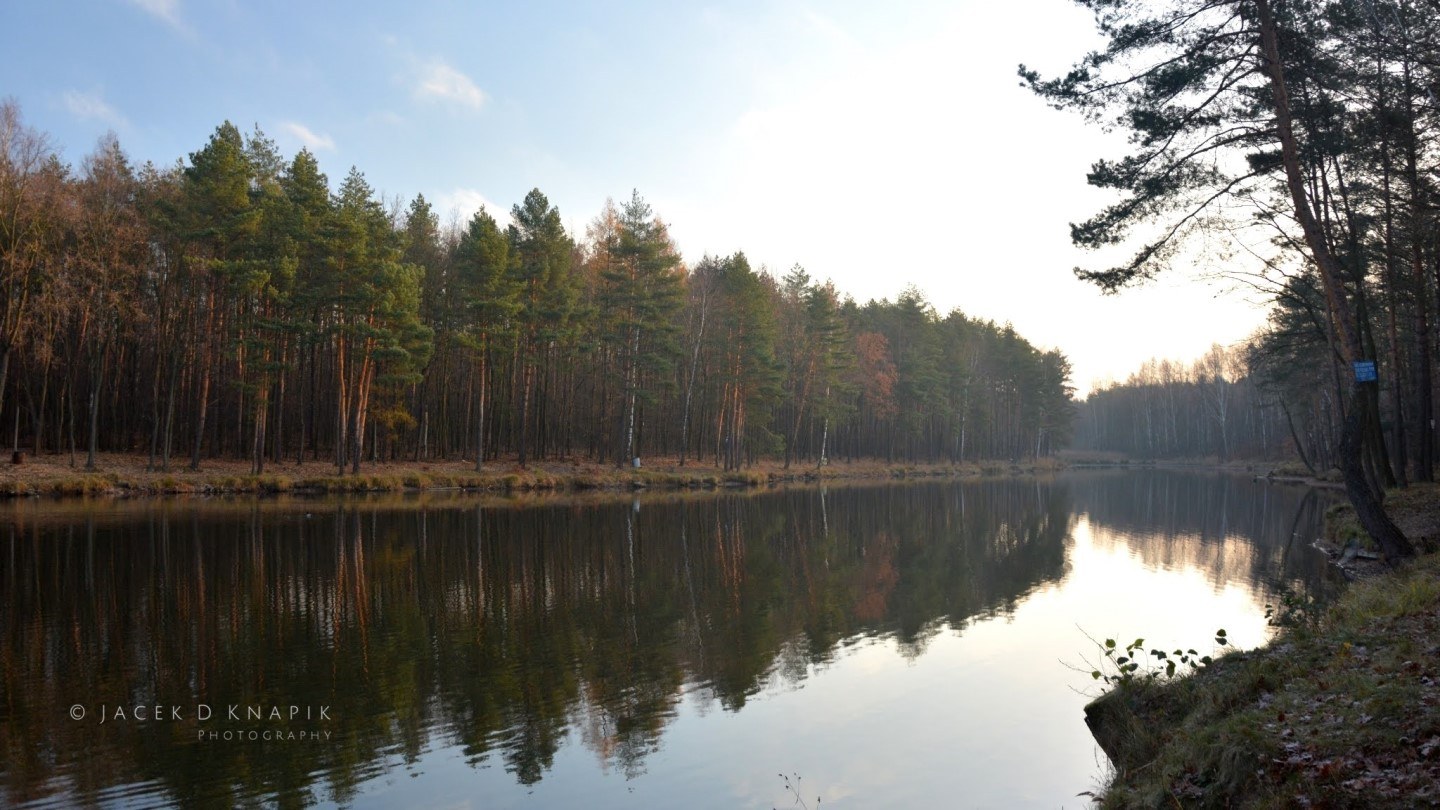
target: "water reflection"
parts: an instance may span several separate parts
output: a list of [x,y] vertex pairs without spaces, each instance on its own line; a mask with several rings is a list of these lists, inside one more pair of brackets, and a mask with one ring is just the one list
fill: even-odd
[[1311,543],[1321,535],[1323,510],[1338,497],[1335,492],[1268,484],[1246,476],[1217,472],[1158,470],[1140,474],[1118,471],[1100,471],[1072,476],[1069,482],[1078,510],[1092,522],[1107,529],[1107,543],[1123,543],[1148,566],[1175,570],[1191,568],[1205,572],[1215,587],[1242,582],[1258,588],[1285,584],[1300,589],[1330,580],[1325,556],[1313,553]]
[[[1031,594],[1065,580],[1076,515],[1120,538],[1148,564],[1199,567],[1217,583],[1313,582],[1323,571],[1314,555],[1291,553],[1285,539],[1312,524],[1319,509],[1292,490],[1270,491],[1236,479],[1095,474],[1050,481],[1013,480],[532,505],[436,496],[367,500],[107,503],[83,506],[8,505],[0,558],[0,794],[7,803],[87,804],[164,801],[187,805],[352,803],[398,767],[422,768],[435,750],[456,753],[474,772],[502,768],[513,786],[534,787],[552,773],[561,750],[578,741],[601,765],[592,780],[645,775],[668,733],[714,708],[736,716],[766,690],[799,688],[865,638],[891,640],[905,660],[918,661],[938,635],[1013,613]],[[76,722],[66,712],[73,705],[98,706],[328,706],[331,720],[277,725],[332,736],[319,742],[215,741],[196,737],[218,729],[275,729],[277,723],[212,720]],[[387,789],[407,803],[427,803],[436,789],[421,780]]]

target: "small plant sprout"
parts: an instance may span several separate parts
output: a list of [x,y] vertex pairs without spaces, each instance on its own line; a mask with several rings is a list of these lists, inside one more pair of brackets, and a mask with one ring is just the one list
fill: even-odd
[[[1107,638],[1100,646],[1103,656],[1098,666],[1089,671],[1092,679],[1114,686],[1128,683],[1138,678],[1152,679],[1164,677],[1169,678],[1197,670],[1212,663],[1214,659],[1208,655],[1201,655],[1194,649],[1177,649],[1168,652],[1160,648],[1145,649],[1145,638],[1137,638],[1122,648],[1114,638]],[[1227,631],[1222,628],[1215,632],[1214,643],[1222,647],[1228,645]]]
[[1280,589],[1280,605],[1265,604],[1265,619],[1270,626],[1284,628],[1313,628],[1317,626],[1324,611],[1322,602],[1314,594],[1297,592],[1293,587],[1286,585]]
[[[804,800],[799,788],[799,782],[803,779],[797,774],[791,774],[790,777],[780,772],[779,777],[783,780],[785,789],[790,794],[794,796],[794,800],[790,806],[793,807],[797,805],[805,810],[809,810],[809,806]],[[817,795],[815,808],[818,810],[821,803],[821,797]],[[778,808],[772,808],[772,810],[778,810]]]

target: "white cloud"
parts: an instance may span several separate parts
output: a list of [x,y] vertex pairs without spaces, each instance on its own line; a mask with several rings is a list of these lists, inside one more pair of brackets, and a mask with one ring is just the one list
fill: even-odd
[[476,189],[466,188],[458,188],[438,195],[434,200],[434,207],[444,223],[448,217],[454,217],[462,227],[483,207],[497,222],[502,228],[510,224],[509,208],[495,204]]
[[282,130],[301,142],[304,146],[313,151],[335,149],[335,142],[331,136],[324,134],[318,134],[301,123],[287,121],[280,124]]
[[424,100],[436,100],[450,103],[476,110],[480,109],[488,97],[467,75],[442,61],[436,60],[423,67],[413,91],[416,98]]
[[118,129],[128,127],[128,120],[97,93],[87,93],[75,90],[68,90],[63,97],[64,106],[71,114],[82,120],[96,120]]
[[183,24],[179,16],[179,0],[128,0],[131,4],[139,8],[178,29],[183,29]]
[[801,9],[801,19],[806,27],[812,32],[828,42],[828,44],[848,49],[858,49],[861,44],[834,19],[811,9]]

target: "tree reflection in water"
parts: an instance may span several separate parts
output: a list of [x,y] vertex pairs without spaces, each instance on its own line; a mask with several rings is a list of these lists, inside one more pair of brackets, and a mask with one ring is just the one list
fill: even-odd
[[[1187,490],[1180,481],[1078,475],[1051,482],[1026,479],[539,503],[433,495],[370,500],[164,501],[56,505],[12,503],[0,535],[0,677],[0,796],[7,802],[97,803],[128,795],[192,805],[344,803],[395,761],[414,763],[434,746],[458,746],[472,765],[500,764],[522,785],[540,782],[571,733],[607,768],[631,778],[643,773],[684,696],[737,713],[762,689],[803,680],[857,637],[893,636],[906,656],[920,656],[934,633],[1013,610],[1035,588],[1064,578],[1070,529],[1077,513],[1139,537],[1139,553],[1164,565],[1183,557],[1224,577],[1270,578],[1287,563],[1285,543],[1223,542],[1226,537],[1284,536],[1301,512],[1319,512],[1292,496],[1269,505],[1253,490],[1222,482]],[[211,721],[117,722],[72,721],[65,710],[74,705],[330,706],[331,721],[295,726],[334,734],[328,742],[197,742],[199,730],[275,726]],[[1309,570],[1286,575],[1309,582]]]

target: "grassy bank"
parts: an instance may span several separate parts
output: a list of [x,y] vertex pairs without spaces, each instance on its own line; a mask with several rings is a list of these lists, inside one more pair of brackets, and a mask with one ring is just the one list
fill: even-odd
[[[1113,689],[1087,707],[1087,721],[1115,766],[1114,776],[1100,800],[1104,807],[1411,807],[1440,805],[1440,555],[1432,554],[1354,584],[1323,615],[1290,614],[1288,625],[1267,648],[1227,655],[1194,675],[1172,679],[1139,679]],[[1413,488],[1390,502],[1391,513],[1404,530],[1430,547],[1440,518],[1440,487]]]
[[69,456],[56,455],[0,466],[0,496],[134,496],[179,494],[391,492],[456,489],[491,492],[746,488],[800,481],[883,479],[919,477],[963,477],[990,474],[1030,473],[1057,469],[1060,465],[1049,458],[1021,464],[995,463],[953,465],[889,464],[879,460],[829,464],[817,471],[812,465],[796,465],[787,470],[778,462],[764,462],[740,471],[725,471],[708,464],[690,463],[682,467],[673,459],[652,463],[638,470],[583,462],[539,462],[522,468],[512,461],[489,462],[481,473],[473,470],[473,463],[463,461],[365,464],[358,475],[336,475],[332,464],[313,462],[272,464],[264,475],[250,475],[248,462],[211,460],[195,472],[176,464],[170,471],[147,470],[144,456],[103,455],[92,472],[70,466]]

